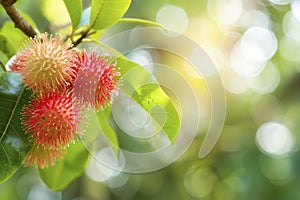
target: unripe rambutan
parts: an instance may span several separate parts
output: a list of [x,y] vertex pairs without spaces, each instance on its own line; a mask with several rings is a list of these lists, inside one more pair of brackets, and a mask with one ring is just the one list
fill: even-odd
[[23,114],[22,123],[24,125],[25,133],[27,134],[31,134],[30,139],[36,146],[42,145],[48,147],[58,148],[67,146],[76,139],[77,133],[81,133],[77,123],[81,123],[83,119],[83,115],[81,113],[81,107],[74,100],[71,94],[61,93],[57,92],[38,96],[33,99],[29,105],[24,106],[22,113]]
[[78,56],[78,60],[77,65],[79,65],[79,69],[75,83],[74,93],[76,97],[86,104],[90,104],[95,109],[99,108],[103,108],[111,103],[112,98],[112,94],[116,91],[118,82],[120,78],[120,74],[117,70],[116,63],[110,63],[109,58],[105,56],[101,56],[95,52],[88,53],[84,51]]
[[23,161],[24,165],[27,166],[34,165],[39,168],[43,168],[42,169],[49,166],[50,165],[54,165],[57,160],[61,158],[62,158],[66,151],[62,148],[55,148],[47,146],[34,144],[31,150],[28,152]]
[[73,82],[76,75],[76,65],[74,62],[76,59],[76,54],[74,50],[70,49],[73,46],[64,42],[62,37],[58,35],[53,36],[46,34],[41,34],[33,38],[29,38],[24,44],[23,48],[17,52],[14,64],[11,68],[15,71],[19,72],[22,76],[24,82],[37,94],[41,94],[63,90],[67,89],[69,85]]

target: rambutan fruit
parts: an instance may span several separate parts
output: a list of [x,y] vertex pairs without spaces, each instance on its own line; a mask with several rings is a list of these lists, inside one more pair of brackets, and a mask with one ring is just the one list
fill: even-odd
[[57,160],[61,159],[66,152],[67,151],[63,148],[58,148],[52,147],[36,144],[34,144],[32,148],[26,155],[23,161],[25,167],[26,166],[34,165],[37,167],[42,169],[49,166],[50,165],[54,165]]
[[12,66],[12,70],[16,71],[20,73],[26,85],[30,87],[37,95],[42,94],[59,91],[60,90],[66,90],[73,81],[76,76],[76,55],[75,50],[71,49],[72,45],[65,42],[64,41],[61,35],[55,35],[41,34],[27,40],[24,44],[22,48],[16,53],[16,57]]
[[25,133],[30,135],[29,139],[37,146],[41,145],[47,147],[55,148],[59,148],[68,146],[71,142],[75,141],[78,134],[81,134],[81,130],[79,129],[78,124],[82,122],[84,116],[81,112],[81,107],[78,103],[74,101],[72,93],[61,93],[58,92],[54,93],[45,94],[40,96],[36,96],[28,105],[24,106],[22,113],[22,124],[24,125]]
[[85,104],[89,104],[93,109],[102,108],[102,109],[111,103],[113,93],[116,92],[118,82],[120,78],[120,74],[116,66],[116,62],[110,64],[110,58],[106,56],[102,56],[95,52],[88,53],[84,50],[78,57],[77,65],[79,65],[79,68],[75,84],[74,92],[75,96]]

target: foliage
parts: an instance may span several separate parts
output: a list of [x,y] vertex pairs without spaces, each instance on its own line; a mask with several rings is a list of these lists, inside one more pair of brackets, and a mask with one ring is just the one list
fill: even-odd
[[[1,110],[0,127],[1,154],[0,159],[0,182],[4,182],[16,172],[21,166],[26,153],[33,147],[28,137],[24,132],[24,128],[21,122],[21,112],[24,105],[30,103],[31,90],[25,87],[18,75],[13,72],[5,72],[8,70],[3,66],[8,65],[8,59],[12,57],[21,46],[23,41],[28,37],[29,33],[23,28],[18,29],[14,28],[12,22],[6,21],[2,27],[0,33],[0,59],[2,68],[0,76],[0,106]],[[142,83],[151,74],[139,65],[122,57],[116,58],[118,62],[117,67],[121,70],[122,84],[122,91],[126,93],[138,103],[141,107],[145,109],[165,132],[170,140],[175,140],[180,126],[179,116],[175,107],[172,101],[164,92],[158,84],[146,85],[141,88],[136,88],[135,83],[137,82]],[[71,32],[66,34],[67,42],[72,42],[74,47],[85,41],[90,35],[93,40],[95,32],[100,30],[103,31],[122,20],[122,17],[129,7],[131,0],[92,0],[88,15],[90,15],[89,21],[84,23],[84,25],[80,23],[87,14],[82,15],[83,4],[81,0],[72,1],[68,0],[63,0],[69,15],[70,21]],[[57,191],[62,190],[83,173],[90,155],[83,143],[80,141],[75,144],[71,144],[67,149],[67,154],[53,166],[43,169],[38,169],[38,174],[50,189]],[[96,111],[98,123],[115,152],[115,156],[118,157],[118,138],[113,128],[108,121],[109,121],[111,110],[109,107],[105,109],[100,109]],[[167,111],[166,124],[159,124],[159,113],[152,112],[150,108],[155,105],[159,105]],[[137,80],[122,75],[126,74],[133,75],[128,71],[135,69],[141,78]],[[125,19],[129,22],[143,23],[153,25],[158,25],[147,20],[131,19]],[[35,21],[25,14],[24,14],[25,19],[19,19],[29,26]],[[36,30],[39,25],[37,22],[37,26],[32,24],[36,32],[42,32],[45,30]],[[151,104],[145,103],[150,96],[153,100]],[[89,137],[87,132],[85,137]],[[6,5],[2,5],[6,9]],[[134,93],[131,93],[133,88]]]
[[[295,200],[300,199],[299,187],[300,167],[299,141],[300,121],[299,65],[300,34],[299,0],[269,0],[259,1],[237,0],[226,1],[208,0],[132,0],[128,8],[112,6],[112,13],[120,12],[111,19],[104,14],[107,21],[98,20],[99,26],[91,26],[91,13],[92,0],[29,0],[18,0],[14,5],[37,32],[61,33],[68,43],[76,45],[74,49],[96,49],[105,54],[112,55],[122,75],[118,93],[113,100],[113,106],[101,109],[87,111],[87,121],[79,127],[85,131],[84,137],[68,148],[66,156],[55,165],[43,170],[30,167],[22,167],[22,160],[25,155],[15,149],[15,144],[22,144],[26,153],[31,148],[19,123],[20,114],[11,111],[14,106],[20,111],[23,104],[27,104],[32,92],[26,88],[21,95],[22,84],[15,73],[7,72],[4,67],[8,61],[20,48],[23,41],[29,37],[16,27],[14,23],[7,15],[4,8],[0,7],[0,138],[10,117],[15,115],[0,143],[9,154],[13,164],[7,162],[6,154],[1,149],[0,160],[1,181],[0,188],[0,199],[64,199],[163,200],[167,199],[180,200],[184,199],[219,200]],[[210,85],[226,93],[226,120],[218,142],[207,156],[199,159],[199,150],[203,145],[204,137],[212,119],[212,110],[216,108],[212,103],[207,85],[212,78],[209,69],[200,77],[187,61],[200,58],[193,50],[187,60],[175,53],[156,48],[148,43],[137,49],[127,45],[151,40],[157,36],[148,34],[142,35],[137,34],[139,28],[146,26],[162,27],[160,34],[170,36],[171,40],[179,38],[157,23],[162,24],[169,29],[176,30],[202,47],[209,55],[217,67],[217,71],[223,82],[224,89],[217,85]],[[146,159],[140,159],[132,165],[128,159],[124,160],[124,152],[142,155],[149,152],[160,154],[153,164],[169,161],[169,151],[159,152],[160,148],[166,148],[165,144],[176,145],[186,144],[190,145],[172,164],[151,172],[143,173],[127,173],[132,168],[122,168],[124,163],[133,168],[148,166],[150,162]],[[174,135],[167,125],[178,124],[173,130],[184,127],[197,126],[192,143],[188,144],[186,137],[193,132],[184,131]],[[155,130],[150,139],[139,138],[144,132],[137,126],[147,124],[153,122],[149,127]],[[174,45],[176,50],[188,50],[185,43],[170,44],[166,39],[154,46],[163,46]],[[123,38],[119,50],[113,44],[119,43],[114,36],[128,31],[128,38]],[[232,64],[240,65],[257,73],[250,76],[242,76],[243,70]],[[22,141],[22,143],[4,143],[10,137],[17,138],[9,141]],[[121,1],[97,1],[98,9],[101,2],[106,6],[108,2],[121,2]],[[257,71],[257,63],[262,67],[265,61],[265,65],[262,71]],[[272,125],[268,131],[262,132],[267,125]],[[16,107],[16,100],[22,95],[20,103]],[[256,31],[253,35],[248,33],[254,27]],[[274,42],[268,40],[270,31]],[[138,114],[132,115],[136,109],[139,104]],[[156,102],[163,104],[149,108]],[[130,121],[139,122],[132,127]],[[116,158],[120,158],[118,163],[112,162]],[[122,1],[122,5],[127,5],[128,1]],[[172,116],[166,121],[166,114]],[[260,29],[266,30],[262,36]],[[7,87],[11,88],[9,95],[7,91]],[[193,95],[187,94],[193,89]],[[134,128],[126,132],[127,127]],[[110,44],[106,43],[108,37]]]
[[1,145],[1,155],[0,160],[1,166],[0,177],[2,182],[6,180],[13,175],[16,171],[21,165],[23,160],[31,145],[24,133],[24,131],[21,126],[21,111],[23,106],[28,103],[31,92],[25,88],[17,74],[11,73],[2,72],[0,75],[0,92],[1,114],[0,125],[1,123],[1,139],[0,137]]

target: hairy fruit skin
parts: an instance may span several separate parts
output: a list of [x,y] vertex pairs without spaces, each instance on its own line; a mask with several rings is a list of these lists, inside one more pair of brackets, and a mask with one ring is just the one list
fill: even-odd
[[86,51],[78,52],[73,49],[71,44],[65,43],[62,37],[58,35],[41,34],[27,40],[22,49],[18,51],[9,67],[13,71],[19,72],[26,86],[33,90],[33,95],[29,104],[24,106],[22,112],[22,124],[30,142],[32,143],[32,148],[27,154],[23,162],[25,166],[34,165],[40,168],[44,168],[50,165],[54,165],[56,161],[63,157],[69,144],[76,141],[78,137],[82,132],[78,126],[85,118],[81,111],[89,105],[94,109],[103,108],[111,104],[112,96],[116,91],[120,77],[120,73],[116,67],[116,62],[111,63],[109,57],[103,56],[95,52],[91,52],[87,53]]
[[116,92],[118,82],[120,78],[120,74],[116,67],[116,63],[110,63],[108,57],[102,56],[95,52],[88,53],[83,51],[81,55],[78,55],[78,60],[76,63],[79,69],[77,77],[75,83],[74,93],[76,97],[81,100],[84,104],[88,104],[95,109],[102,108],[102,109],[111,104],[112,96],[113,93]]
[[48,93],[55,92],[59,90],[66,90],[73,83],[77,73],[76,68],[77,67],[75,63],[76,59],[76,54],[74,50],[70,49],[73,46],[64,42],[62,37],[58,35],[52,36],[53,35],[48,36],[48,34],[42,34],[33,38],[29,38],[24,44],[23,48],[17,52],[15,61],[11,69],[20,73],[26,85],[30,87],[36,94],[43,94]]
[[82,114],[80,113],[81,109],[80,105],[74,101],[72,94],[65,94],[67,93],[60,94],[58,91],[57,93],[38,96],[32,100],[30,104],[24,107],[22,114],[23,114],[22,123],[24,126],[26,134],[31,134],[29,138],[34,144],[36,147],[41,145],[46,147],[55,148],[67,147],[71,142],[75,141],[77,134],[81,132],[77,124],[82,122]]
[[43,169],[49,166],[50,165],[54,165],[57,160],[61,159],[66,152],[67,151],[63,148],[55,148],[47,146],[34,144],[31,150],[28,152],[23,161],[24,166],[27,166],[34,165],[39,168]]

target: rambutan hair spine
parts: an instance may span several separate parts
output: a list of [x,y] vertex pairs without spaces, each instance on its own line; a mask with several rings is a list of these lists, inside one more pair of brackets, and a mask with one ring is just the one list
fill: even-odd
[[108,56],[104,56],[99,53],[95,51],[87,51],[83,50],[82,52],[78,53],[78,59],[76,63],[78,66],[78,72],[77,77],[75,81],[74,91],[75,97],[81,101],[84,105],[90,105],[94,109],[103,109],[107,106],[111,104],[112,99],[112,95],[117,92],[121,75],[117,67],[117,62],[112,60],[112,58]]
[[[73,98],[73,93],[59,92],[33,96],[30,103],[24,106],[22,112],[22,124],[30,142],[32,143],[32,149],[26,156],[24,163],[26,166],[31,165],[35,165],[42,168],[54,164],[56,160],[62,158],[66,148],[72,143],[76,142],[79,137],[83,135],[83,130],[79,128],[79,124],[83,123],[85,116],[83,113],[83,106]],[[40,156],[44,157],[45,159],[38,158]]]
[[72,48],[72,44],[65,42],[62,36],[58,34],[53,35],[46,33],[37,35],[34,38],[30,38],[25,41],[22,47],[17,53],[11,68],[14,71],[20,73],[22,78],[26,85],[32,89],[37,94],[54,93],[57,91],[67,90],[74,81],[77,74],[77,65],[75,64],[76,58],[76,50]]
[[22,125],[29,140],[32,144],[32,148],[26,156],[23,162],[25,166],[32,165],[42,168],[55,164],[56,161],[62,158],[67,148],[70,144],[76,142],[83,134],[83,130],[79,129],[79,124],[83,124],[86,117],[82,112],[87,109],[103,109],[112,104],[113,94],[117,93],[119,85],[121,74],[116,62],[110,57],[95,51],[80,50],[73,48],[72,44],[65,41],[61,35],[57,34],[53,35],[47,33],[36,36],[25,41],[23,46],[17,53],[10,67],[14,71],[20,74],[26,86],[32,90],[33,94],[29,103],[23,107],[22,113]]

